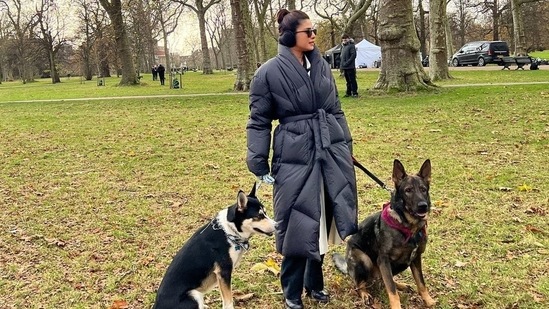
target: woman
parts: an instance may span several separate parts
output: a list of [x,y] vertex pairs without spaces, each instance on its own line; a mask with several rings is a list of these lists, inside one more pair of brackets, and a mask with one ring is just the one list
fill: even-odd
[[[293,309],[303,308],[301,297],[304,288],[308,296],[317,301],[325,303],[329,301],[329,296],[324,290],[322,264],[328,245],[328,238],[339,239],[355,233],[357,229],[357,204],[356,181],[352,161],[352,142],[350,132],[338,98],[334,79],[329,66],[315,46],[316,30],[308,16],[303,11],[282,9],[277,15],[279,26],[279,54],[262,65],[257,71],[252,81],[250,93],[250,117],[247,127],[247,162],[249,170],[265,182],[274,184],[274,212],[277,223],[276,248],[283,256],[281,268],[281,283],[285,299],[285,307]],[[272,166],[271,171],[268,163],[273,119],[280,122],[274,132]]]

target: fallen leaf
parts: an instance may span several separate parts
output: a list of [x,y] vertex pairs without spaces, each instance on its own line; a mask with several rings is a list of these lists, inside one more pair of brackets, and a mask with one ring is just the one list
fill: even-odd
[[280,267],[272,258],[268,258],[266,262],[262,263],[257,263],[252,266],[250,270],[258,272],[264,271],[268,271],[272,273],[276,276],[278,276],[280,272]]
[[453,266],[460,268],[466,267],[465,266],[469,263],[458,261],[456,261],[455,265]]
[[129,307],[128,303],[124,300],[115,300],[109,309],[125,309],[129,308]]
[[254,297],[254,293],[240,294],[234,294],[233,292],[233,297],[235,300],[236,301],[242,302],[247,301],[253,298]]
[[520,191],[524,191],[529,192],[527,191],[532,191],[533,188],[531,186],[524,184],[521,185],[517,187],[519,188],[516,188]]
[[536,233],[545,233],[540,229],[531,225],[526,225],[525,229],[528,231]]

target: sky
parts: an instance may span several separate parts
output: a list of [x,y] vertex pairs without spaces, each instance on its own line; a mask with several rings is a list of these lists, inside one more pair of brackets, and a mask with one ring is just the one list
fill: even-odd
[[[193,45],[195,50],[199,48],[200,44],[198,21],[195,13],[185,12],[181,17],[181,19],[175,32],[169,35],[168,40],[168,46],[171,51],[178,53],[181,55],[190,55],[193,50]],[[74,5],[71,5],[71,0],[59,0],[57,3],[59,7],[60,15],[63,16],[63,21],[65,25],[65,35],[70,37],[76,33],[79,22],[76,11],[78,7]],[[37,0],[32,0],[26,3],[31,5],[38,2]]]

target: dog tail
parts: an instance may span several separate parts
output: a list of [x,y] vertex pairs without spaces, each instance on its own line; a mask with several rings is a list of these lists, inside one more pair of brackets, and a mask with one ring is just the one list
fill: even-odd
[[338,253],[334,253],[332,256],[332,261],[333,259],[334,264],[338,270],[344,274],[348,274],[348,272],[346,260],[344,256]]

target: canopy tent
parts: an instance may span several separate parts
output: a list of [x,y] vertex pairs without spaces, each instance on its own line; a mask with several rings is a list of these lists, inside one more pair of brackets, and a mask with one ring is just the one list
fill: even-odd
[[343,45],[339,44],[324,52],[324,57],[328,62],[330,65],[332,69],[337,68],[339,68],[340,59],[340,55],[342,46]]
[[357,51],[357,55],[355,61],[355,67],[362,67],[373,68],[378,66],[376,64],[380,63],[381,57],[381,47],[378,46],[370,42],[364,39],[355,45]]

